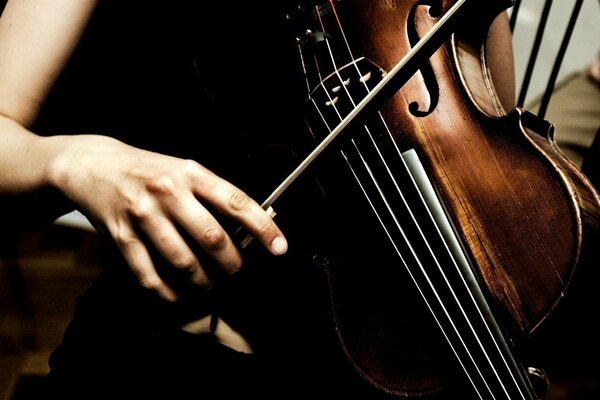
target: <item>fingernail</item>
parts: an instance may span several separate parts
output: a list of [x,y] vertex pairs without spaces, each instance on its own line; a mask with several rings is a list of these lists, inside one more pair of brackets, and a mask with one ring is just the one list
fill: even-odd
[[277,255],[281,255],[287,252],[288,246],[286,239],[282,236],[277,236],[271,243],[270,247],[273,254]]

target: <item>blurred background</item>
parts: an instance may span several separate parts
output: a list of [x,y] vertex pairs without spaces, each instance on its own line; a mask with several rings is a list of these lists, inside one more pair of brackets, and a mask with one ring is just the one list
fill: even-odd
[[[97,235],[82,215],[74,213],[60,218],[55,224],[16,236],[2,237],[0,241],[0,400],[17,400],[17,392],[24,399],[28,384],[48,372],[48,356],[61,339],[62,333],[72,314],[76,297],[88,287],[100,270],[102,247]],[[569,44],[552,90],[552,97],[544,112],[546,118],[556,125],[555,137],[562,150],[580,167],[583,156],[592,143],[600,124],[600,84],[589,77],[590,67],[597,61],[600,50],[600,2],[596,0],[561,0],[550,2],[543,0],[522,0],[518,4],[513,33],[518,94],[523,105],[534,112],[539,110],[573,10],[581,6]],[[565,376],[557,368],[546,399],[600,399],[600,374],[594,368],[576,376]],[[540,19],[545,12],[548,18],[538,50],[534,50]],[[528,66],[533,51],[538,53],[534,69]]]

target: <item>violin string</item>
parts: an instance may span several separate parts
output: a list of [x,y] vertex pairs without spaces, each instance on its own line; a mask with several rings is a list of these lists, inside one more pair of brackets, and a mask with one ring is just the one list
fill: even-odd
[[[496,376],[496,377],[502,386],[502,381],[498,375],[498,374],[488,355],[486,350],[481,343],[478,336],[469,320],[469,318],[466,314],[464,308],[461,303],[449,282],[447,277],[441,266],[438,261],[438,258],[433,254],[433,250],[428,245],[428,250],[431,252],[436,262],[438,268],[451,291],[456,301],[460,308],[462,313],[474,334],[486,358],[492,367]],[[377,150],[379,157],[384,164],[389,175],[392,180],[396,184],[398,192],[399,192],[410,213],[422,236],[427,244],[427,240],[411,210],[406,201],[403,195],[401,189],[397,185],[393,176],[383,156],[379,151],[378,146],[368,128],[365,125],[365,130],[367,131],[369,139],[370,139],[373,145]],[[344,39],[348,51],[351,56],[351,59],[355,61],[354,57],[349,46],[338,16],[334,6],[332,3],[332,9],[340,30]],[[408,168],[405,163],[398,148],[397,147],[390,131],[381,114],[379,114],[386,131],[392,140],[391,141],[396,148],[398,155],[402,161],[402,163],[406,169]],[[341,85],[344,89],[349,98],[355,107],[354,100],[346,87],[343,83],[344,81],[338,73],[336,74],[338,78],[342,84]],[[353,140],[352,142],[355,147],[357,152],[365,165],[368,169],[368,165],[362,154],[355,141]],[[337,73],[338,69],[335,65],[335,60],[328,40],[326,40],[327,44],[330,54],[331,60],[334,64],[334,69]],[[377,210],[373,206],[373,204],[368,197],[368,194],[364,190],[361,184],[361,187],[370,204],[372,205],[374,211],[377,215],[377,217],[383,225],[381,218],[377,213]],[[343,155],[356,178],[355,172],[348,157],[344,153]],[[422,265],[422,263],[418,262],[421,269],[426,276],[430,285],[433,285],[429,279],[425,270]],[[363,76],[356,62],[353,62],[353,64],[356,69],[359,76]],[[369,168],[369,173],[376,186],[377,184],[377,180]],[[404,237],[405,242],[412,248],[409,240],[403,232],[402,234]],[[443,304],[435,288],[436,287],[431,286],[437,297],[438,295],[439,302]],[[398,229],[403,231],[397,219],[395,219]],[[443,239],[440,233],[440,238],[441,238],[447,251],[447,245]],[[385,200],[385,196],[382,191],[380,193],[381,197]],[[401,254],[398,255],[401,257],[403,263],[406,265],[406,261],[403,259]],[[322,19],[319,19],[322,25],[323,31],[325,31],[324,27],[322,23]],[[313,105],[318,108],[313,98]],[[341,120],[341,114],[336,110],[336,111]],[[420,287],[419,287],[419,291],[424,295]],[[367,90],[369,90],[365,83],[363,82]],[[442,333],[447,337],[446,331]],[[454,259],[451,256],[451,260],[455,263]],[[390,212],[393,213],[393,211],[390,207]],[[453,350],[456,355],[456,351],[453,347]],[[472,356],[469,352],[469,355],[472,360]],[[390,239],[393,244],[393,240],[391,237]],[[466,347],[463,340],[462,344]],[[389,208],[389,203],[385,202],[388,206]],[[386,233],[388,232],[384,225],[384,229],[386,229]],[[506,389],[503,387],[504,390],[506,394]],[[490,331],[490,335],[494,338]],[[319,109],[319,114],[322,115],[320,111]],[[360,180],[357,179],[360,185]],[[378,190],[381,190],[378,185]],[[439,317],[435,316],[436,320]],[[489,329],[486,323],[485,326]],[[489,390],[489,385],[486,384]],[[319,12],[316,14],[320,16]],[[455,266],[457,269],[458,267],[456,264]],[[470,291],[467,292],[472,295]],[[475,308],[480,311],[478,307]],[[447,313],[446,309],[443,310]],[[464,283],[466,287],[466,282],[464,282]],[[428,303],[428,307],[431,309]],[[475,364],[478,369],[476,362]],[[483,315],[480,316],[483,318]],[[419,284],[415,282],[417,285]],[[439,229],[438,232],[439,235]],[[438,322],[439,325],[439,319]],[[471,379],[471,377],[468,378]]]
[[[474,329],[469,318],[465,313],[464,309],[453,288],[450,284],[446,275],[432,249],[428,245],[428,249],[434,258],[435,263],[445,282],[460,309],[460,311],[464,317],[474,335],[478,343],[498,382],[502,387],[504,393],[508,396],[507,390],[502,381],[495,366],[490,359],[488,352],[481,342],[478,334]],[[488,324],[485,323],[485,318],[473,297],[473,293],[469,290],[463,275],[459,273],[462,283],[467,290],[468,295],[475,306],[476,312],[484,323],[484,327],[498,352],[506,369],[519,392],[522,398],[524,396],[518,383],[501,351],[499,346],[494,337]],[[381,161],[387,170],[387,173],[396,186],[396,189],[400,195],[426,244],[429,244],[408,204],[406,202],[399,187],[391,172],[384,157],[379,152],[379,147],[374,140],[372,135],[369,133],[368,137],[378,154]],[[402,167],[407,171],[408,168],[391,134],[387,125],[381,115],[379,115],[385,128],[390,138],[390,142],[396,151],[396,155],[401,162]],[[442,237],[438,226],[434,224],[436,233],[440,238],[444,246],[444,251],[450,255],[447,243]],[[358,147],[356,148],[357,153],[361,158],[366,169],[368,166]],[[459,268],[454,258],[450,257],[451,262],[458,272]],[[375,176],[371,174],[371,178],[376,186],[377,184],[377,190],[380,190]],[[359,74],[361,75],[358,64],[354,62],[354,66]],[[425,275],[428,273],[423,268],[422,263],[419,262],[419,265]],[[432,218],[430,210],[426,208],[428,216]],[[388,204],[385,200],[385,196],[382,192],[380,195],[384,201]],[[476,364],[475,366],[481,376],[481,372]],[[419,189],[415,187],[416,192],[420,195]],[[408,243],[410,239],[406,238],[404,240]],[[352,168],[349,159],[347,159],[350,167]],[[464,345],[464,341],[460,338],[461,343]],[[432,282],[428,280],[429,284],[433,286]],[[469,352],[469,356],[472,360],[473,358]],[[487,382],[483,383],[489,388]],[[456,329],[453,323],[452,325],[456,332]],[[448,313],[444,307],[444,312]],[[353,141],[354,145],[357,146],[355,142]],[[391,208],[389,212],[393,212]],[[443,334],[447,337],[446,333]],[[435,290],[435,287],[431,287]]]
[[[448,336],[436,312],[432,307],[422,288],[413,274],[401,252],[399,250],[391,235],[363,185],[344,150],[339,151],[346,161],[357,182],[370,205],[375,215],[378,219],[402,263],[408,272],[430,311],[461,365],[465,371],[468,378],[480,397],[482,398],[464,363],[452,342]],[[418,257],[403,229],[395,217],[391,208],[385,200],[384,194],[380,190],[380,195],[390,211],[391,215],[395,219],[395,223],[403,238],[404,242],[408,245],[415,260],[418,264],[438,300],[439,304],[445,309],[444,305],[429,278],[426,271]],[[334,73],[340,82],[340,86],[345,92],[353,107],[357,106],[343,81],[345,81],[340,75],[339,68],[336,64],[331,47],[326,39],[327,47],[333,67]],[[331,98],[328,90],[323,90],[328,100],[326,104],[330,104],[340,120],[343,118],[341,113],[336,105],[335,99]],[[321,110],[314,98],[311,98],[311,103],[316,109],[318,113],[323,119],[324,124],[330,129],[326,118],[324,118]],[[355,150],[364,163],[365,167],[370,171],[368,165],[364,159],[359,148],[355,144]],[[368,127],[364,125],[364,128],[370,138],[373,139]],[[370,173],[371,178],[377,187],[376,179],[372,173]],[[474,365],[477,365],[470,354],[469,355]],[[467,348],[466,344],[463,342],[463,347]],[[448,319],[452,324],[452,319],[448,317]],[[386,161],[382,158],[384,165]],[[350,59],[355,59],[352,55]],[[400,193],[404,201],[401,190]],[[444,310],[447,316],[448,312]],[[355,143],[353,139],[351,143]],[[488,391],[491,391],[488,386]]]
[[273,204],[287,189],[316,159],[351,123],[367,109],[369,104],[381,104],[390,97],[391,90],[385,90],[394,87],[401,87],[418,68],[418,59],[430,55],[446,40],[448,32],[443,28],[452,21],[456,20],[468,0],[456,0],[454,4],[448,9],[435,25],[407,51],[395,66],[391,68],[381,80],[361,101],[358,106],[351,110],[335,128],[325,137],[317,145],[302,161],[271,193],[260,205],[265,209],[270,208]]
[[[482,397],[464,363],[440,321],[439,317],[434,310],[408,265],[402,254],[397,247],[381,216],[372,202],[366,190],[362,184],[355,171],[350,160],[343,150],[341,152],[349,167],[375,214],[401,261],[404,265],[425,302],[461,365],[465,371],[468,378],[471,382],[481,399]],[[381,197],[388,208],[398,230],[400,231],[404,241],[408,246],[415,260],[428,282],[450,322],[456,331],[457,329],[444,304],[436,290],[414,249],[400,224],[395,216],[393,211],[380,188],[375,177],[370,170],[360,150],[353,139],[355,150],[363,162],[374,184],[380,192]],[[331,47],[326,39],[328,51],[330,52],[331,60],[334,66],[334,74],[338,77],[340,84],[344,89],[353,106],[356,106],[351,94],[343,83],[344,79],[339,74],[339,69],[335,64],[335,60],[332,53]],[[329,92],[325,89],[326,96],[341,121],[342,117],[341,114],[335,105],[335,101],[329,96]],[[468,347],[459,335],[459,338],[462,342],[463,347],[467,349],[467,352],[473,364],[477,369],[477,364],[468,350]],[[379,150],[367,126],[364,126],[365,130],[375,146],[376,149]],[[323,115],[313,98],[311,103],[317,108],[319,115]],[[410,211],[401,190],[398,191],[400,195]],[[387,163],[378,151],[380,158],[384,165]],[[491,394],[491,390],[486,382],[487,389]],[[479,374],[483,378],[482,372],[478,369]],[[417,220],[413,217],[413,219],[418,226]],[[329,126],[325,119],[322,121]],[[386,130],[388,127],[383,120]],[[354,60],[352,54],[350,59]],[[345,34],[341,34],[345,39]],[[359,75],[362,75],[358,69]],[[357,62],[354,62],[355,67]]]
[[[377,210],[351,162],[343,151],[342,154],[365,197],[372,209],[381,226],[409,275],[423,299],[425,303],[460,364],[480,399],[484,399],[481,393],[468,370],[462,358],[456,349],[441,322],[437,314],[414,274],[412,270],[408,265],[401,251],[398,247],[391,233]],[[368,164],[364,159],[354,140],[351,141],[356,148],[357,153],[362,160],[364,166],[371,178],[373,184],[378,190],[381,197],[402,236],[404,241],[410,250],[421,271],[433,290],[435,296],[439,303],[445,311],[446,316],[450,322],[456,328],[436,290],[416,252],[401,225],[397,220],[391,207],[380,187]],[[471,356],[471,360],[476,366],[475,362]],[[466,348],[466,344],[462,342],[463,346]],[[491,394],[491,389],[486,385]],[[462,341],[462,337],[459,337]]]
[[[408,245],[413,257],[431,288],[448,320],[457,334],[461,343],[479,374],[483,379],[486,387],[491,394],[492,392],[472,354],[458,330],[445,305],[415,250],[386,198],[370,168],[361,151],[354,140],[352,140],[353,145],[363,164],[367,170],[380,196],[392,217],[397,228],[401,233],[404,242]],[[473,331],[473,328],[461,304],[447,278],[436,256],[430,246],[402,191],[395,180],[388,164],[375,141],[368,127],[365,125],[364,129],[387,173],[396,186],[396,190],[410,215],[444,279],[460,309],[463,316]],[[478,389],[442,325],[438,316],[429,303],[422,289],[410,270],[401,254],[397,252],[426,303],[460,363],[478,394],[481,397]],[[357,64],[339,17],[332,0],[331,2],[332,10],[347,51],[359,77],[364,76]],[[377,113],[387,133],[391,137],[392,135],[386,122],[382,115]],[[344,153],[343,155],[345,159],[360,185],[360,181],[355,173],[350,160]],[[343,87],[354,108],[356,103],[345,85]],[[398,148],[396,152],[402,162],[403,170],[409,171],[401,155]],[[389,234],[377,210],[372,208],[388,235]],[[328,40],[326,40],[328,50],[333,61],[333,52]],[[364,194],[368,200],[369,196],[362,185],[361,185]],[[388,236],[394,247],[398,250],[392,238]],[[364,88],[369,91],[367,84],[363,81]],[[476,338],[481,346],[479,339],[475,333]],[[324,32],[326,27],[321,25]],[[369,199],[369,204],[373,204]],[[391,143],[395,143],[392,139]]]

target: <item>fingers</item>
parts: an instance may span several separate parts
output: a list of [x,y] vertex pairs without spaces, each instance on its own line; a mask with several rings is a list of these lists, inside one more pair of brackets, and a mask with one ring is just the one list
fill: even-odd
[[[121,217],[105,225],[142,286],[158,293],[162,298],[172,301],[176,299],[175,293],[158,274],[149,248],[154,247],[170,266],[178,270],[193,283],[204,288],[211,287],[211,276],[199,260],[206,264],[197,252],[196,245],[210,258],[211,263],[231,274],[242,266],[242,258],[236,245],[209,209],[214,210],[235,221],[276,256],[287,252],[287,241],[271,217],[259,204],[238,188],[195,162],[177,160],[176,168],[171,168],[170,173],[142,179],[142,190],[131,191],[133,195],[116,204],[122,209]],[[137,237],[138,232],[143,238]]]
[[175,208],[175,213],[174,217],[182,227],[222,269],[229,273],[233,273],[241,268],[242,262],[242,258],[231,238],[218,222],[198,201],[194,196],[190,195],[181,201],[180,206]]
[[[211,281],[195,255],[171,221],[164,217],[142,218],[136,217],[138,223],[137,227],[144,235],[143,241],[128,225],[120,227],[120,232],[114,232],[113,237],[131,270],[138,280],[141,286],[156,293],[165,300],[172,302],[177,300],[177,295],[163,280],[156,269],[155,264],[148,249],[149,245],[153,246],[162,256],[170,266],[183,273],[185,279],[200,287],[207,289],[212,286]],[[239,265],[240,261],[233,261]]]
[[169,264],[177,270],[182,272],[191,282],[199,286],[207,289],[211,286],[211,282],[196,256],[181,235],[170,221],[164,217],[158,217],[145,220],[140,227],[152,244]]
[[287,250],[288,244],[283,234],[271,217],[258,203],[237,187],[213,174],[207,170],[202,170],[202,176],[197,178],[197,182],[195,194],[199,199],[206,201],[216,207],[219,212],[238,221],[242,227],[263,244],[273,255],[283,255]]
[[136,234],[128,229],[122,228],[114,237],[117,246],[121,252],[132,271],[137,278],[141,286],[155,292],[162,298],[168,301],[173,302],[177,300],[175,292],[168,287],[158,274],[155,268],[150,255],[146,247]]

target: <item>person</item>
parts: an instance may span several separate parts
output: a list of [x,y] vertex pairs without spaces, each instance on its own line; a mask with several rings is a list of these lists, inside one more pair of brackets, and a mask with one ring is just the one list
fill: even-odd
[[[596,177],[596,169],[591,167],[596,159],[593,143],[600,125],[600,115],[597,110],[600,102],[600,54],[596,54],[594,58],[584,67],[571,72],[557,83],[549,102],[545,118],[553,123],[555,127],[554,137],[558,146],[565,155],[589,177]],[[529,103],[528,108],[535,112],[540,107],[541,97]],[[584,162],[590,164],[584,167]],[[592,180],[597,186],[597,181]]]
[[[308,148],[304,133],[301,106],[304,81],[291,79],[285,61],[297,54],[281,31],[283,1],[264,5],[217,2],[84,0],[7,0],[0,22],[0,187],[4,230],[50,221],[73,208],[81,211],[107,240],[103,272],[91,288],[78,299],[74,317],[50,362],[49,398],[82,398],[132,397],[141,398],[222,398],[253,395],[284,397],[319,394],[374,396],[374,389],[355,374],[340,348],[328,303],[327,282],[305,249],[322,244],[320,204],[275,218],[259,204],[298,160],[293,152],[279,152],[290,140]],[[501,18],[496,52],[498,89],[508,108],[515,97],[506,20]],[[247,252],[260,261],[251,263],[235,241],[238,227],[255,239]],[[302,226],[297,230],[283,230],[281,226]],[[309,183],[308,188],[319,194],[319,188]]]

